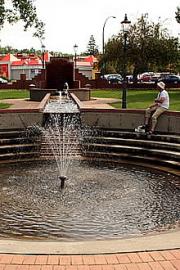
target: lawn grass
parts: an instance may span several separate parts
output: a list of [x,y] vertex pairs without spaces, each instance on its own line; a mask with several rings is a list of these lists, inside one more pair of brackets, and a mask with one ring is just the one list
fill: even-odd
[[0,109],[6,109],[10,107],[12,105],[10,104],[4,103],[0,103]]
[[27,90],[0,90],[0,100],[7,99],[20,99],[29,98],[29,91]]
[[[154,90],[134,90],[130,89],[132,90],[127,90],[127,106],[128,108],[137,109],[143,109],[147,108],[150,104],[152,104],[154,100],[157,96],[158,91]],[[112,98],[121,99],[122,97],[122,91],[120,90],[116,90],[112,89],[114,90],[95,90],[91,91],[91,97],[108,98]],[[180,111],[180,90],[177,91],[171,90],[167,92],[169,92],[170,100],[170,110]],[[112,103],[111,105],[116,108],[121,108],[121,102],[115,102],[117,103]]]
[[[127,106],[128,108],[137,109],[144,109],[148,107],[149,105],[153,103],[153,101],[156,97],[158,92],[155,90],[134,90],[130,89],[132,90],[127,90]],[[0,90],[0,100],[7,99],[18,99],[29,98],[29,91],[27,90]],[[93,97],[106,98],[110,98],[121,99],[122,97],[122,90],[111,89],[107,90],[103,90],[97,89],[99,90],[95,90],[91,91],[91,96]],[[173,110],[180,111],[180,90],[177,91],[171,90],[167,92],[169,92],[170,100],[170,110]],[[111,105],[116,108],[121,108],[121,102],[115,102],[117,103],[112,103]],[[11,105],[9,104],[2,103],[1,102],[0,109],[7,108]]]

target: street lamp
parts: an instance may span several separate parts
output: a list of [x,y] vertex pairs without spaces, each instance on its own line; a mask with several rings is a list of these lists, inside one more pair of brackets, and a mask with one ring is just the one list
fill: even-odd
[[45,45],[43,44],[41,45],[42,53],[42,67],[44,70],[45,66],[45,56],[44,58],[45,54]]
[[127,85],[126,74],[126,59],[127,43],[127,34],[128,34],[131,22],[131,21],[128,20],[127,15],[128,14],[125,14],[125,18],[124,19],[121,23],[122,25],[122,29],[124,36],[124,49],[123,47],[124,55],[123,72],[123,85],[122,102],[122,109],[127,108],[127,87],[126,83]]
[[[103,27],[102,38],[102,52],[104,57],[105,49],[105,45],[104,34],[105,28],[107,21],[111,18],[117,18],[114,16],[108,16],[105,20]],[[104,70],[105,66],[104,65],[102,70],[103,76],[104,74]]]
[[74,82],[76,78],[76,76],[75,76],[77,65],[77,55],[78,45],[76,44],[73,46],[75,55],[74,62]]

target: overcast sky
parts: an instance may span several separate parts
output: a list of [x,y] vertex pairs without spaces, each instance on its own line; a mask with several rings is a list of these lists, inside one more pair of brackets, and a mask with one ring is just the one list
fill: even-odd
[[[121,28],[120,22],[124,19],[124,14],[127,13],[129,19],[134,23],[142,14],[149,13],[149,20],[157,23],[159,19],[163,24],[163,26],[167,27],[172,35],[177,36],[180,32],[180,24],[177,23],[175,19],[175,13],[177,6],[180,6],[180,0],[171,0],[167,1],[163,0],[84,0],[36,0],[35,3],[39,17],[45,24],[46,33],[44,43],[47,50],[59,51],[65,53],[73,53],[73,45],[77,44],[79,53],[86,50],[89,39],[92,34],[95,38],[96,42],[100,51],[102,51],[102,31],[105,20],[108,16],[115,16],[115,19],[111,18],[108,20],[105,29],[105,42],[114,34],[117,34]],[[18,23],[13,26],[6,25],[0,34],[1,46],[9,45],[18,49],[29,48],[41,49],[40,41],[36,38],[32,36],[32,31],[25,32],[24,33],[22,23]]]

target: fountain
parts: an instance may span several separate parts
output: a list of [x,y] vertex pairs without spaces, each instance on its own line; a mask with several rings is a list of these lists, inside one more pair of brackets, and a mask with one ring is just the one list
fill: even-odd
[[66,82],[62,91],[59,92],[62,94],[58,100],[54,99],[49,102],[44,111],[46,113],[48,113],[48,117],[47,117],[45,126],[43,130],[44,137],[46,145],[50,146],[46,149],[51,152],[56,162],[57,167],[59,172],[59,179],[61,183],[60,187],[62,190],[67,179],[67,171],[70,165],[75,157],[80,155],[79,142],[81,136],[81,132],[80,119],[79,111],[76,104],[69,98],[68,91],[69,87],[67,82]]
[[180,196],[180,190],[173,184],[177,180],[175,176],[157,171],[135,166],[118,164],[97,160],[83,160],[80,154],[80,144],[82,133],[78,108],[72,100],[62,95],[61,99],[51,99],[44,112],[46,116],[46,123],[43,129],[44,146],[43,155],[47,157],[45,162],[37,161],[10,166],[6,165],[0,166],[0,201],[1,207],[0,220],[0,237],[6,238],[48,240],[72,241],[102,239],[114,239],[135,236],[177,228],[179,220]]
[[45,126],[43,130],[44,137],[46,146],[48,146],[47,151],[52,154],[56,163],[59,173],[59,177],[61,184],[61,189],[64,188],[64,183],[67,178],[67,172],[70,165],[72,165],[73,159],[78,156],[80,156],[80,151],[79,140],[81,135],[80,122],[79,113],[63,113],[59,114],[59,113],[54,114],[51,113],[49,116]]
[[55,95],[59,97],[59,102],[61,102],[62,96],[65,96],[67,100],[69,97],[69,87],[68,82],[65,82],[63,87],[61,90],[61,88],[55,91]]
[[65,82],[64,85],[62,92],[62,95],[66,96],[67,99],[69,96],[69,92],[68,94],[69,88],[69,86],[67,82]]

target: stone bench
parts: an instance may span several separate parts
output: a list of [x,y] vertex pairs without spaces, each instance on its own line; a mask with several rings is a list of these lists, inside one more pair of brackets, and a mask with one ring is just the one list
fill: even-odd
[[[81,118],[83,125],[94,126],[98,128],[110,129],[127,130],[133,131],[136,127],[143,124],[144,120],[145,110],[134,110],[130,109],[124,110],[111,109],[113,110],[99,109],[88,109],[80,108],[81,114]],[[167,111],[160,116],[156,127],[156,131],[163,133],[176,134],[180,134],[180,112],[174,111]]]

